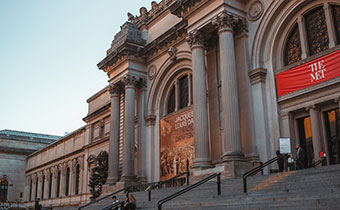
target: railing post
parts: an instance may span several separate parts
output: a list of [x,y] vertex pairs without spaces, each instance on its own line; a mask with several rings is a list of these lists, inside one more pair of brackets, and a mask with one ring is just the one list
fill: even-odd
[[246,181],[247,177],[245,176],[243,176],[243,187],[244,193],[247,193],[247,179]]
[[148,192],[148,201],[151,201],[151,188]]
[[158,210],[161,210],[162,209],[162,205],[158,203]]
[[187,158],[186,163],[186,177],[187,187],[189,184],[189,174],[190,176],[189,171],[189,161]]
[[263,162],[260,162],[261,170],[261,175],[263,175],[264,174],[263,169]]
[[221,183],[220,174],[221,176],[220,172],[217,176],[217,194],[220,195],[221,195]]

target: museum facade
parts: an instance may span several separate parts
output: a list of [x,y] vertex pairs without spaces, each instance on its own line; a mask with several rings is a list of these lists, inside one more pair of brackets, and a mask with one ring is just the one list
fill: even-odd
[[273,157],[279,148],[279,138],[289,138],[292,149],[299,143],[306,151],[306,168],[321,157],[319,152],[326,153],[327,164],[340,164],[340,118],[339,111],[340,101],[340,40],[340,5],[339,1],[231,0],[163,0],[158,3],[153,0],[150,11],[142,7],[138,16],[128,13],[128,20],[114,38],[105,58],[97,66],[109,76],[108,85],[88,99],[89,108],[88,115],[84,117],[86,125],[27,158],[25,199],[31,206],[36,198],[40,198],[44,206],[75,205],[89,201],[91,194],[89,183],[95,169],[107,158],[108,164],[107,176],[99,178],[105,180],[103,193],[137,183],[152,182],[169,178],[185,170],[187,159],[191,168],[191,176],[198,177],[215,172],[221,172],[224,178],[238,176],[252,166],[252,162],[265,161]]

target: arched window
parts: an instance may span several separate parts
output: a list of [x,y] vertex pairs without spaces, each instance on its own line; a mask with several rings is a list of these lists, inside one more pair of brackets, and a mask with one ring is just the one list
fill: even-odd
[[61,171],[59,170],[57,174],[57,184],[56,193],[56,197],[59,197],[60,187],[61,175]]
[[322,7],[318,7],[308,12],[304,17],[305,19],[307,35],[309,48],[309,54],[312,55],[316,54],[329,48],[329,39],[328,35],[326,19],[324,11]]
[[75,195],[78,195],[79,194],[79,190],[80,176],[80,166],[79,163],[76,167],[75,178]]
[[49,187],[48,198],[51,198],[52,190],[52,185],[53,175],[54,174],[50,173],[49,180]]
[[167,104],[167,114],[169,114],[183,108],[190,106],[192,104],[192,78],[191,74],[187,72],[187,73],[176,78],[172,86],[170,86],[170,90],[168,95]]
[[38,180],[38,176],[36,179],[35,193],[35,200],[37,200],[38,196],[37,198],[38,194],[38,187],[39,183]]
[[0,182],[0,202],[5,202],[7,201],[8,185],[8,181],[4,178],[5,179],[1,179]]
[[65,183],[65,196],[68,196],[69,194],[69,188],[70,174],[70,168],[68,167],[66,171],[66,175],[65,180],[66,178]]
[[[309,11],[304,14],[300,12],[300,18],[304,19],[304,21],[298,21],[294,26],[290,32],[285,43],[284,47],[284,65],[289,65],[294,63],[309,56],[314,55],[326,50],[331,46],[330,43],[340,44],[340,6],[335,5],[331,5],[329,10],[325,10],[324,6],[319,6]],[[329,30],[334,29],[335,33],[335,37],[329,35]],[[326,17],[326,13],[332,18],[328,23]],[[307,42],[302,43],[301,40],[306,40]],[[333,39],[330,41],[330,37]]]
[[299,33],[298,29],[298,25],[296,24],[293,28],[293,29],[290,33],[287,40],[285,50],[285,65],[289,65],[296,62],[297,61],[301,60],[301,46]]
[[42,180],[41,193],[41,199],[44,199],[44,194],[45,180],[45,176],[43,176]]
[[335,28],[336,33],[337,37],[337,43],[340,44],[340,6],[334,6],[336,5],[332,6],[333,17]]

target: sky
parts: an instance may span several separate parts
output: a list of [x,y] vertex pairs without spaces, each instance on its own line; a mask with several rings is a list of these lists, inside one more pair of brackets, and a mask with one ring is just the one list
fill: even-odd
[[56,135],[62,135],[66,132],[71,132],[85,125],[82,119],[87,115],[88,107],[86,100],[108,84],[108,77],[106,73],[98,69],[97,64],[106,56],[106,51],[110,46],[115,34],[119,32],[121,26],[127,19],[128,12],[139,16],[139,9],[143,6],[150,10],[152,0],[7,0],[0,0],[0,130],[5,129]]

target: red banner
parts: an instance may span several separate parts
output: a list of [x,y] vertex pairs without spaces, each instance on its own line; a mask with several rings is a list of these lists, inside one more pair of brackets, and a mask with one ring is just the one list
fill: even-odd
[[278,74],[276,76],[277,92],[278,96],[280,96],[302,89],[322,82],[340,76],[340,50],[335,52],[334,52],[294,68]]

